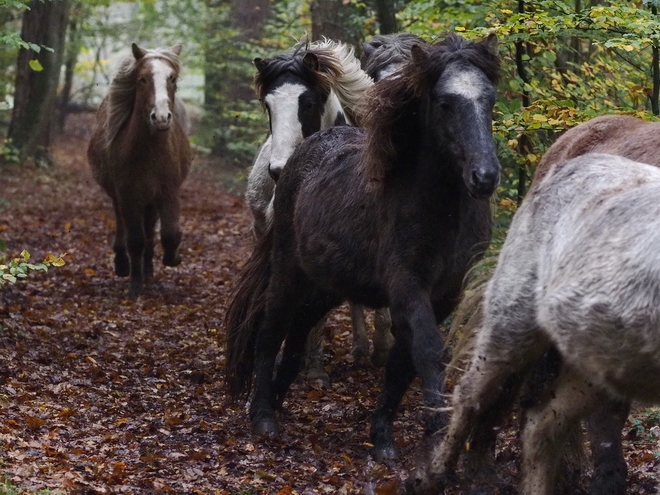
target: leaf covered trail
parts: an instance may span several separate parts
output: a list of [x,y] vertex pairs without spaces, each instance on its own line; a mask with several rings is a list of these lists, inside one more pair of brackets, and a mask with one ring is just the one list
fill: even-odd
[[[251,250],[250,217],[241,199],[227,192],[221,183],[228,175],[198,157],[182,192],[183,263],[177,268],[162,267],[159,247],[156,252],[155,280],[137,301],[127,300],[128,281],[113,276],[111,246],[114,222],[109,200],[93,180],[84,156],[93,115],[74,115],[54,148],[55,167],[47,170],[30,167],[14,168],[2,174],[0,190],[0,236],[12,256],[26,248],[37,262],[47,253],[66,253],[66,266],[30,276],[28,281],[0,289],[0,475],[26,492],[47,487],[67,493],[198,494],[391,494],[412,467],[421,436],[421,404],[418,386],[408,393],[394,425],[402,460],[379,465],[368,458],[368,424],[377,400],[383,372],[354,365],[350,350],[350,320],[346,309],[334,312],[327,325],[326,361],[332,384],[330,390],[317,390],[299,378],[287,398],[278,440],[258,440],[251,435],[244,406],[227,402],[223,389],[224,339],[220,333],[232,280]],[[632,461],[631,493],[653,493],[653,445],[625,445]],[[506,432],[500,457],[515,480],[516,437]]]

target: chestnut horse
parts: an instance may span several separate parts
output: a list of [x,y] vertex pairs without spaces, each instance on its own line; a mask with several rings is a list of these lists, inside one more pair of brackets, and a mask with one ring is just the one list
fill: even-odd
[[115,272],[119,276],[130,276],[130,296],[136,296],[141,292],[145,280],[153,275],[154,240],[156,223],[160,218],[160,239],[164,250],[163,265],[176,266],[180,264],[179,246],[182,235],[179,225],[179,189],[188,172],[192,157],[187,135],[188,119],[182,102],[175,98],[177,80],[180,72],[180,43],[170,48],[145,49],[132,44],[133,56],[123,62],[111,85],[108,96],[104,99],[96,115],[96,123],[87,153],[95,178],[112,200],[116,221],[116,229],[113,247]]

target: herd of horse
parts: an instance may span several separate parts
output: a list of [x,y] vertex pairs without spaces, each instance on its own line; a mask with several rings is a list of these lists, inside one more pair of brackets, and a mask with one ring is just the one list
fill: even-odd
[[[660,403],[660,262],[654,225],[660,222],[660,124],[620,115],[598,117],[564,133],[543,156],[530,190],[514,219],[479,310],[480,322],[468,363],[448,402],[444,394],[444,374],[449,355],[437,326],[460,304],[464,279],[486,251],[491,238],[491,197],[500,183],[500,166],[492,133],[493,111],[501,69],[496,36],[473,42],[451,32],[432,44],[412,34],[377,36],[365,44],[362,62],[346,44],[329,40],[298,43],[293,49],[269,59],[256,59],[255,90],[269,116],[270,132],[255,160],[245,194],[253,215],[254,249],[238,275],[225,318],[226,352],[225,381],[230,398],[250,398],[249,415],[255,435],[277,435],[278,414],[289,388],[307,362],[311,379],[327,382],[321,359],[322,326],[329,311],[347,301],[351,304],[355,357],[364,358],[369,350],[363,308],[376,309],[373,362],[385,365],[385,383],[370,427],[371,453],[377,461],[397,457],[392,425],[402,399],[415,377],[422,379],[424,433],[421,462],[405,483],[407,493],[434,494],[468,477],[475,493],[496,493],[501,486],[494,463],[497,431],[524,388],[534,388],[534,401],[524,401],[521,494],[550,495],[558,489],[566,442],[587,418],[594,464],[590,494],[625,494],[627,470],[620,437],[633,400]],[[176,93],[181,45],[150,50],[133,45],[99,110],[87,154],[96,179],[110,197],[116,214],[115,275],[130,276],[129,294],[136,297],[153,274],[155,231],[158,220],[166,267],[180,264],[179,190],[190,166],[189,123]]]

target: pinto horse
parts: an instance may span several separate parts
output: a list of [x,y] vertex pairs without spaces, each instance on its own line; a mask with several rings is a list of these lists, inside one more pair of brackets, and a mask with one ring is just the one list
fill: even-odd
[[[355,57],[353,48],[341,42],[326,39],[312,43],[303,40],[291,51],[266,59],[257,58],[254,62],[258,72],[255,77],[255,89],[269,116],[270,134],[260,149],[248,178],[246,198],[253,216],[253,231],[257,239],[263,236],[272,222],[275,181],[295,147],[315,132],[336,125],[359,125],[359,103],[374,81],[361,69],[359,60]],[[323,320],[312,331],[307,351],[308,379],[325,387],[329,386],[329,378],[323,367],[322,352]],[[383,365],[392,344],[389,322],[386,310],[376,311],[373,362]],[[368,355],[369,346],[364,315],[364,308],[360,305],[350,305],[354,341],[353,354],[359,360]]]
[[155,231],[156,223],[160,219],[160,239],[164,250],[163,265],[176,266],[180,264],[179,246],[182,235],[179,225],[179,189],[188,172],[192,157],[187,135],[188,121],[183,103],[175,98],[176,84],[180,71],[180,44],[169,48],[145,49],[132,44],[132,58],[124,61],[112,82],[108,96],[103,101],[96,115],[96,123],[87,153],[94,177],[112,200],[116,221],[116,229],[113,247],[115,272],[119,276],[130,276],[130,296],[136,296],[141,292],[145,279],[152,278]]
[[660,240],[660,170],[654,166],[607,154],[588,154],[566,161],[552,162],[532,187],[513,220],[496,269],[486,291],[483,322],[469,367],[453,393],[453,415],[444,441],[431,454],[426,471],[419,471],[409,481],[409,493],[439,493],[472,435],[494,425],[514,396],[511,389],[552,345],[561,354],[562,366],[558,379],[537,406],[528,412],[523,436],[522,493],[526,495],[552,495],[556,488],[556,477],[568,433],[585,417],[612,402],[638,400],[660,404],[660,256],[657,247]]
[[[227,342],[226,380],[231,397],[248,395],[256,372],[250,415],[256,434],[277,434],[278,426],[275,412],[299,371],[309,330],[331,309],[346,300],[374,307],[389,307],[396,340],[387,360],[384,390],[370,430],[376,459],[390,458],[396,455],[391,426],[400,402],[416,375],[422,379],[427,434],[439,431],[446,419],[443,409],[443,342],[436,323],[447,317],[457,303],[464,274],[486,248],[491,236],[490,196],[500,181],[500,168],[492,135],[492,114],[500,66],[494,34],[477,44],[452,33],[435,45],[415,45],[411,51],[411,60],[397,75],[375,84],[367,101],[364,129],[339,126],[312,135],[294,151],[279,179],[276,191],[273,225],[256,246],[244,268],[225,319]],[[283,359],[274,376],[276,355],[284,340]]]

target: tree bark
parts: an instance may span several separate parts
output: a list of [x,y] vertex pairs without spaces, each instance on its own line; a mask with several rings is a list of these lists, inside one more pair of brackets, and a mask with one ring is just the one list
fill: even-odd
[[396,33],[398,30],[396,16],[396,12],[393,0],[375,0],[376,11],[376,15],[379,26],[379,31],[381,35]]
[[356,45],[359,44],[360,36],[350,28],[350,17],[352,10],[350,3],[345,3],[341,0],[312,0],[311,5],[312,27],[312,40],[318,40],[324,36],[334,40],[339,40]]
[[[63,55],[69,8],[69,0],[54,0],[46,2],[32,0],[28,5],[30,9],[24,12],[21,34],[23,40],[51,48],[53,52],[43,49],[39,53],[23,49],[19,50],[17,61],[17,69],[12,117],[8,132],[8,137],[17,149],[21,160],[32,157],[48,160],[48,148],[53,128],[56,100],[56,95]],[[38,60],[44,70],[35,71],[29,65],[30,60]]]

